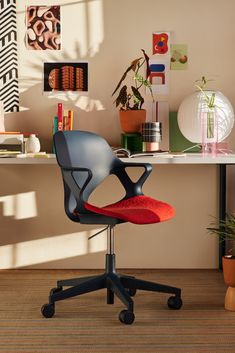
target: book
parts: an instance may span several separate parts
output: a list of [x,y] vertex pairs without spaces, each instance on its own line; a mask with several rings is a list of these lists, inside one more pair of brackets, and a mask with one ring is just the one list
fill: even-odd
[[186,153],[174,152],[159,150],[160,151],[144,152],[131,152],[130,150],[123,148],[119,148],[115,149],[114,147],[113,152],[118,156],[116,157],[125,158],[129,158],[148,157],[159,157],[161,156],[169,158],[179,157],[186,156]]
[[68,118],[69,130],[73,130],[73,113],[75,113],[71,110],[69,110],[68,113]]
[[45,152],[38,152],[36,153],[25,153],[17,154],[16,157],[19,158],[49,158],[49,154],[48,154]]
[[119,157],[123,157],[132,158],[139,157],[150,156],[154,156],[163,154],[167,154],[170,152],[166,151],[162,151],[162,150],[150,152],[131,152],[130,150],[123,148],[119,148],[115,149],[114,147],[113,152]]
[[68,131],[72,130],[73,128],[73,111],[71,110],[65,110],[63,116],[63,130]]
[[59,117],[55,116],[53,122],[53,134],[55,134],[58,130],[58,118]]
[[11,132],[13,133],[9,133],[5,134],[5,133],[0,134],[0,149],[6,150],[9,151],[20,151],[22,152],[24,137],[24,135],[19,133]]
[[20,132],[14,132],[6,131],[2,131],[1,130],[0,135],[12,135],[13,134],[14,135],[18,135],[22,133]]
[[62,131],[63,129],[63,108],[62,103],[58,103],[58,116],[57,114],[58,120],[58,131]]
[[21,151],[5,150],[1,149],[0,152],[0,158],[4,158],[15,157],[18,155],[22,154],[22,152]]
[[0,144],[22,144],[23,142],[24,135],[19,133],[10,133],[5,134],[1,133],[0,136]]

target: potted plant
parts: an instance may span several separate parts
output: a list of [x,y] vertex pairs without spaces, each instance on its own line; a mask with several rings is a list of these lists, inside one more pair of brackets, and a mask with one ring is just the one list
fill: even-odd
[[220,241],[226,241],[229,245],[227,252],[227,255],[223,256],[222,262],[223,264],[223,273],[225,282],[228,287],[225,298],[225,309],[235,311],[235,256],[232,254],[235,249],[235,215],[231,214],[227,214],[225,220],[219,220],[219,222],[215,222],[211,223],[212,227],[207,228],[210,233],[218,236]]
[[[137,132],[141,129],[141,124],[145,122],[146,118],[146,111],[142,108],[144,101],[144,99],[141,92],[143,88],[147,88],[150,92],[153,99],[153,97],[150,80],[148,80],[149,72],[149,58],[142,48],[143,56],[132,61],[129,67],[125,71],[112,94],[113,96],[118,92],[115,102],[117,108],[120,107],[120,115],[119,113],[121,128],[126,133],[130,133]],[[146,74],[144,75],[141,74],[141,69],[145,63],[146,67]]]

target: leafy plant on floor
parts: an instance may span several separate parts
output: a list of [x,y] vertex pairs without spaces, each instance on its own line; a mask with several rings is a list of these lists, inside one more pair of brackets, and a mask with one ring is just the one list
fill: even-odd
[[230,239],[230,247],[228,250],[228,254],[232,255],[233,250],[235,250],[235,215],[231,214],[226,214],[226,216],[225,220],[216,220],[211,223],[212,227],[208,227],[207,229],[210,233],[219,237],[219,241],[222,242],[226,240],[229,241]]

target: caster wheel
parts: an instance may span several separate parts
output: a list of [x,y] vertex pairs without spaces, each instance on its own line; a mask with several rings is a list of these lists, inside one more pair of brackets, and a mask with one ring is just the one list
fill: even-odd
[[50,291],[50,292],[49,296],[53,295],[55,293],[62,291],[63,288],[60,286],[58,287],[52,288]]
[[172,309],[178,310],[182,307],[183,303],[181,298],[176,296],[173,296],[169,297],[169,298],[167,303],[169,308]]
[[133,312],[126,310],[122,310],[119,314],[119,318],[120,322],[125,323],[123,324],[129,325],[133,323],[135,319],[135,316]]
[[137,290],[134,288],[131,288],[127,289],[128,294],[132,297],[134,297],[136,294]]
[[55,308],[54,304],[45,304],[41,307],[41,311],[42,315],[46,318],[52,318],[54,316],[55,312]]

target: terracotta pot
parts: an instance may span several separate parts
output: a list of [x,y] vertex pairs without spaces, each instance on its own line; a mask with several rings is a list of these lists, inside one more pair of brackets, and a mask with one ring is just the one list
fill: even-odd
[[140,132],[142,123],[144,123],[146,120],[146,110],[142,109],[140,110],[121,110],[120,109],[119,114],[121,129],[126,133],[131,133]]
[[235,287],[235,257],[230,257],[224,256],[222,260],[223,262],[223,271],[224,279],[225,283],[229,286]]
[[226,293],[225,298],[225,309],[232,311],[235,311],[235,257],[228,257],[224,256],[222,260],[223,262],[223,271],[224,279],[225,283],[229,286]]

